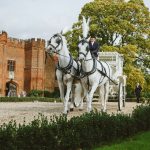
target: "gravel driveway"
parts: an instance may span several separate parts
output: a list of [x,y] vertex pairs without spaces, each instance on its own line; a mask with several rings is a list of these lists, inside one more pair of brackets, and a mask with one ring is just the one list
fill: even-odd
[[[0,102],[0,125],[4,124],[2,123],[7,123],[12,120],[16,120],[17,123],[21,123],[21,125],[24,121],[25,119],[26,123],[27,123],[31,122],[34,118],[38,117],[39,113],[40,113],[46,116],[50,116],[54,114],[58,115],[62,113],[63,109],[63,104],[61,103],[40,102],[9,102],[3,103],[5,102]],[[137,107],[135,106],[137,105],[141,105],[133,102],[126,102],[126,106],[122,111],[121,113],[127,113],[125,114],[132,113],[133,108]],[[111,114],[112,113],[118,113],[117,108],[118,110],[117,103],[118,102],[108,102],[107,105],[107,112]],[[82,113],[86,112],[86,103],[84,103],[84,109],[83,111],[79,111],[76,107],[74,111],[69,113],[68,116],[68,118],[75,116],[81,115]],[[96,102],[95,102],[91,105],[93,105],[93,108],[100,110],[100,103]]]

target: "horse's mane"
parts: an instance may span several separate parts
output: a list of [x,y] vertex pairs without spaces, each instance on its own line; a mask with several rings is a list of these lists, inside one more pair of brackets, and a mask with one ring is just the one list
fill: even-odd
[[83,17],[82,29],[83,33],[83,38],[87,38],[89,31],[89,26],[90,18],[87,19],[87,22],[84,16]]

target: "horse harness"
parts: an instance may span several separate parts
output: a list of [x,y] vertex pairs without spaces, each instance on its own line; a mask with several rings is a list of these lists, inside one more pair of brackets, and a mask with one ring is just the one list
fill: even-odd
[[[111,82],[112,82],[117,85],[119,85],[113,81],[110,77],[110,69],[109,65],[105,62],[107,65],[109,69],[109,75],[107,75],[106,70],[101,61],[98,61],[94,58],[90,58],[92,59],[86,59],[85,61],[93,60],[93,67],[91,71],[87,72],[83,71],[82,64],[81,67],[81,74],[80,78],[83,78],[87,76],[88,82],[89,85],[89,75],[93,74],[96,70],[97,71],[102,75],[99,81],[99,84],[102,83],[102,82],[106,76]],[[89,47],[87,45],[86,51],[87,49],[87,53],[85,54],[82,52],[80,52],[78,53],[84,55],[85,59],[89,51]],[[88,43],[86,39],[88,38],[83,38],[79,43],[80,44],[81,42],[83,46],[84,43]],[[97,66],[96,60],[101,66],[102,70],[100,70],[96,68]]]
[[[85,61],[93,60],[93,66],[91,71],[87,72],[83,71],[83,68],[81,64],[81,74],[80,78],[83,78],[87,76],[87,79],[89,75],[93,74],[96,70],[99,71],[102,76],[100,79],[100,84],[102,82],[106,75],[106,70],[100,61],[97,61],[100,63],[102,70],[98,70],[97,67],[96,59],[94,58],[90,58],[92,59],[86,59]],[[88,45],[86,48],[87,51],[86,54],[82,52],[79,52],[79,54],[81,54],[86,58],[87,55],[90,51]],[[82,43],[82,45],[85,43],[89,44],[87,40],[87,38],[83,38],[79,43],[79,44]]]
[[[101,61],[98,61],[101,66],[102,70],[98,70],[97,68],[98,72],[100,72],[101,76],[102,75],[99,81],[99,84],[102,83],[103,79],[107,76],[105,67],[103,65]],[[110,75],[110,68],[109,70],[109,77]],[[109,67],[109,66],[108,65],[108,67]]]
[[[77,70],[73,65],[73,59],[71,55],[69,53],[69,57],[67,56],[65,56],[59,53],[60,50],[62,49],[63,45],[63,41],[61,36],[59,35],[61,34],[54,34],[50,39],[48,42],[48,46],[49,45],[54,49],[56,50],[61,44],[61,48],[59,50],[55,51],[52,51],[52,52],[62,56],[65,57],[70,58],[69,64],[65,67],[61,67],[59,63],[58,61],[58,63],[56,67],[56,68],[66,74],[70,74],[71,73],[71,69],[72,67],[76,70]],[[55,47],[52,43],[51,45],[52,38],[56,38],[56,42],[57,44]]]
[[70,59],[69,64],[65,67],[61,67],[59,63],[59,61],[56,68],[66,74],[67,74],[71,73],[71,69],[73,65],[73,59],[71,55],[69,53]]

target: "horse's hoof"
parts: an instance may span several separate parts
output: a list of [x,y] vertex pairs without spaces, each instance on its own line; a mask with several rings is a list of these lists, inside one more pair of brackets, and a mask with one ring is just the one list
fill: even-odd
[[63,113],[63,116],[67,116],[68,114],[67,113]]
[[117,112],[121,112],[123,110],[121,109],[119,110],[118,108]]
[[87,108],[87,113],[89,113],[93,110],[90,108],[88,110]]
[[72,108],[70,108],[70,111],[74,111],[74,109]]
[[101,109],[101,113],[106,113],[108,111]]
[[69,113],[68,109],[67,112],[63,112],[63,115],[67,115]]

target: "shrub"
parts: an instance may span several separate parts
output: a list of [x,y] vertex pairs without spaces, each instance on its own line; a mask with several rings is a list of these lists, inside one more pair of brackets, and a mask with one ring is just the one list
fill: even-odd
[[106,113],[102,113],[97,111],[94,111],[90,113],[86,113],[82,115],[77,117],[72,117],[69,121],[66,115],[57,116],[53,116],[49,119],[41,114],[38,118],[33,120],[30,124],[26,125],[21,125],[17,126],[15,122],[11,122],[7,124],[2,125],[0,129],[0,145],[1,149],[6,150],[10,149],[13,150],[19,149],[24,150],[28,149],[39,150],[43,150],[41,149],[48,150],[50,149],[55,150],[75,150],[79,148],[86,149],[86,150],[90,149],[94,146],[112,142],[117,140],[126,138],[135,134],[135,133],[150,129],[150,105],[146,106],[140,106],[136,108],[131,116],[129,115],[120,114],[114,115],[115,114],[110,115]]
[[44,91],[44,97],[58,98],[60,97],[59,90],[56,89],[54,92]]
[[3,150],[9,150],[13,149],[12,150],[16,149],[15,141],[16,141],[17,128],[16,123],[15,121],[11,121],[11,122],[8,123],[10,124],[3,124],[3,126],[1,126],[0,131],[0,148]]
[[143,91],[143,92],[142,96],[146,98],[150,98],[150,92],[149,91],[147,92],[148,91]]
[[59,93],[59,89],[55,88],[54,92],[45,91],[39,90],[32,90],[26,95],[29,97],[44,97],[55,98],[59,98],[60,97]]
[[126,87],[127,96],[126,94],[127,99],[128,98],[135,98],[135,94],[133,89],[128,85]]
[[27,95],[27,96],[32,97],[42,97],[44,93],[42,92],[44,91],[38,90],[31,90]]
[[140,105],[142,106],[138,106],[133,112],[132,116],[136,122],[136,124],[135,124],[138,131],[149,130],[150,128],[150,105],[146,106]]
[[53,101],[61,102],[61,100],[57,98],[52,98],[38,97],[0,97],[0,102],[32,102],[36,101],[45,102],[55,102]]

